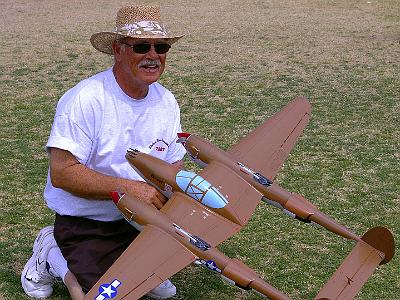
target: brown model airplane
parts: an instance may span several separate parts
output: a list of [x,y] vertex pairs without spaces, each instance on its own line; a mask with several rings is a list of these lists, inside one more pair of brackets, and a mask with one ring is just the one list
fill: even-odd
[[315,299],[352,299],[371,275],[378,265],[389,262],[394,254],[394,239],[389,230],[383,227],[374,227],[361,237],[333,220],[321,212],[312,204],[300,195],[287,191],[272,181],[307,124],[311,113],[311,106],[305,97],[298,97],[226,152],[195,135],[183,133],[178,135],[178,141],[184,145],[192,159],[205,169],[197,174],[183,170],[178,170],[162,160],[136,150],[128,150],[126,157],[132,166],[146,181],[154,186],[169,198],[166,204],[159,210],[124,193],[114,191],[112,198],[126,219],[141,230],[140,234],[87,294],[86,299],[102,300],[110,298],[115,299],[137,299],[191,263],[195,262],[221,274],[228,282],[245,289],[252,289],[272,299],[290,299],[289,297],[261,279],[258,274],[239,260],[229,258],[215,247],[239,231],[248,221],[260,201],[273,205],[301,221],[317,223],[330,231],[357,242],[354,248],[331,278],[320,291]]

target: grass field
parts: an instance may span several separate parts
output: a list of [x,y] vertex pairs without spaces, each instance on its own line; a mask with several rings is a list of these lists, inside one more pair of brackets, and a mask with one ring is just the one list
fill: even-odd
[[[304,195],[322,210],[361,235],[373,226],[382,225],[391,229],[397,242],[400,238],[400,115],[400,2],[396,0],[345,1],[319,0],[178,1],[162,1],[163,13],[171,31],[188,34],[170,51],[167,69],[161,80],[175,95],[181,106],[183,125],[186,131],[197,133],[226,149],[296,96],[301,95],[308,97],[313,106],[313,114],[309,125],[277,178],[283,187]],[[88,41],[92,33],[113,28],[116,10],[127,1],[37,0],[2,0],[0,6],[0,214],[0,299],[26,299],[20,285],[20,273],[31,252],[32,243],[39,229],[52,223],[53,215],[45,206],[42,196],[48,162],[44,149],[58,98],[78,81],[111,65],[113,59],[95,51]],[[247,227],[220,247],[228,256],[240,258],[273,285],[295,299],[312,299],[354,245],[322,229],[297,223],[271,207],[260,204]],[[178,288],[177,299],[261,299],[259,295],[225,285],[218,277],[198,267],[190,266],[172,278]],[[400,260],[397,254],[390,263],[379,268],[365,285],[356,299],[399,299],[400,281]],[[68,299],[66,288],[56,284],[52,299]]]

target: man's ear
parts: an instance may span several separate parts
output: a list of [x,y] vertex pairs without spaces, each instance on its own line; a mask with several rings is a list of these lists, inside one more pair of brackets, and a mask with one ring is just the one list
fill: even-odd
[[115,59],[115,60],[119,60],[121,55],[122,48],[122,44],[115,40],[114,42],[113,40],[112,47],[113,52]]

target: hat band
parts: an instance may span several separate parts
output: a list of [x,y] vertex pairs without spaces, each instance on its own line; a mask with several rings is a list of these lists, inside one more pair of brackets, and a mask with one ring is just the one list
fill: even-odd
[[159,23],[155,21],[140,21],[134,23],[126,24],[123,26],[119,28],[118,27],[115,29],[115,33],[124,34],[122,35],[131,36],[146,36],[151,35],[164,36],[168,36],[164,26]]

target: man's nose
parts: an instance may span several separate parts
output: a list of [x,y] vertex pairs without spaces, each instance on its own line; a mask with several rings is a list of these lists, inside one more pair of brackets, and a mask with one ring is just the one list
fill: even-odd
[[157,59],[158,55],[157,52],[155,50],[155,46],[152,44],[149,51],[146,53],[146,57],[152,58],[156,57]]

